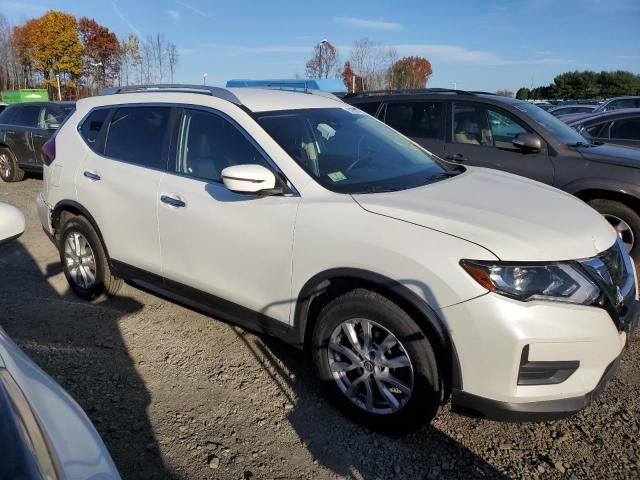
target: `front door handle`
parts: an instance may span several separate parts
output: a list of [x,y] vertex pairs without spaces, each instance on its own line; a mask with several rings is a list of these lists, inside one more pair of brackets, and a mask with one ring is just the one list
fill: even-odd
[[100,175],[95,172],[91,171],[84,171],[83,176],[91,181],[97,181],[101,180],[101,179]]
[[181,208],[182,207],[186,207],[186,203],[182,200],[178,198],[171,196],[163,194],[162,196],[161,194],[160,200],[164,203],[173,207]]
[[448,155],[445,157],[448,161],[449,160],[456,162],[463,162],[468,161],[468,158],[463,155],[464,154],[457,153],[452,155]]

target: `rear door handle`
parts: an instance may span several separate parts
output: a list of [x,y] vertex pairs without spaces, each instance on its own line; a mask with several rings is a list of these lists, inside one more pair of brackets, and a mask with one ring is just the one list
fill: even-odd
[[91,181],[97,181],[101,180],[101,179],[100,175],[95,172],[89,171],[84,171],[83,176]]
[[171,196],[163,194],[160,198],[161,201],[166,204],[177,208],[186,207],[186,203],[182,200],[178,198]]
[[445,158],[452,161],[459,162],[464,162],[468,160],[469,159],[462,154],[456,153],[458,154],[448,155]]

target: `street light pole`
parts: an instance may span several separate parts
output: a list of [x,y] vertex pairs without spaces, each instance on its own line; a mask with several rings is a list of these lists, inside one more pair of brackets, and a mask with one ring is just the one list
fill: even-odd
[[58,74],[56,74],[57,85],[58,93],[58,100],[61,101],[61,94],[60,79],[60,75]]
[[328,43],[329,43],[327,39],[324,39],[319,42],[318,47],[319,45],[319,78],[322,78],[322,72],[323,68],[322,59],[322,55],[323,47]]
[[206,86],[206,79],[208,75],[209,74],[205,73],[203,75],[203,85]]

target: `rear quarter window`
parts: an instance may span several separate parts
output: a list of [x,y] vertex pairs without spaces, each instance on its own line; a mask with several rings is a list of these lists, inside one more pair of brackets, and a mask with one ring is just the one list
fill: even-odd
[[105,122],[110,112],[110,109],[104,108],[92,111],[89,115],[83,122],[79,130],[80,134],[89,147],[93,150],[101,154],[103,149],[99,144],[100,133],[102,133]]

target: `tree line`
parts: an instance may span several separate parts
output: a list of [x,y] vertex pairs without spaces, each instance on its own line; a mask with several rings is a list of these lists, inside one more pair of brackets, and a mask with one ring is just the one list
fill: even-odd
[[530,89],[525,87],[519,89],[516,93],[516,98],[525,100],[530,99],[599,99],[630,95],[640,95],[640,76],[627,71],[604,71],[600,72],[588,71],[581,71],[567,72],[556,76],[551,84]]
[[311,58],[306,63],[305,73],[307,78],[341,78],[349,92],[355,92],[377,90],[412,89],[425,88],[432,73],[431,63],[425,58],[417,56],[411,56],[399,58],[395,49],[372,41],[366,38],[355,41],[352,47],[347,60],[342,65],[338,49],[328,41],[324,40],[314,46]]
[[78,19],[72,15],[64,12],[49,10],[42,17],[29,19],[24,24],[12,26],[4,15],[0,15],[0,90],[13,90],[23,88],[47,88],[51,98],[56,98],[59,80],[62,97],[66,99],[75,99],[96,94],[104,87],[134,83],[152,83],[173,82],[179,58],[176,46],[158,33],[143,40],[132,34],[120,39],[109,29],[86,17]]

